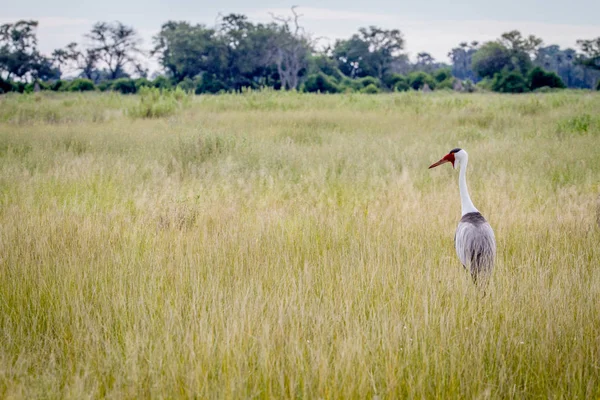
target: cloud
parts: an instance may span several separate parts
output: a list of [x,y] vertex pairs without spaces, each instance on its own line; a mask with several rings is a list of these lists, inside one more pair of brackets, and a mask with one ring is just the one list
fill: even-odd
[[[301,19],[307,19],[313,21],[370,21],[370,24],[373,24],[393,21],[393,17],[389,15],[384,14],[337,10],[324,8],[304,7],[298,7],[296,10],[299,15],[301,15]],[[291,15],[291,8],[269,8],[252,11],[247,14],[250,19],[263,20],[270,20],[272,15],[280,15],[284,16]]]
[[12,18],[0,17],[0,23],[12,23],[22,19],[28,20],[32,19],[38,21],[39,25],[37,26],[40,28],[60,28],[76,26],[85,25],[89,25],[93,24],[93,21],[88,19],[82,18],[49,17],[34,18],[30,18],[16,17]]
[[[577,25],[533,21],[469,20],[424,19],[420,16],[356,12],[321,8],[308,8],[300,7],[296,10],[302,15],[300,22],[306,29],[317,37],[325,37],[327,42],[332,42],[336,39],[346,38],[357,32],[359,27],[374,25],[389,29],[396,28],[403,32],[407,51],[413,58],[418,52],[427,51],[440,61],[448,61],[447,53],[461,42],[465,41],[470,42],[474,40],[483,42],[497,39],[502,33],[517,29],[525,35],[533,34],[543,39],[546,45],[557,44],[563,47],[575,47],[577,39],[597,37],[600,30],[600,25]],[[291,15],[290,10],[285,8],[269,8],[252,11],[246,14],[253,20],[262,22],[271,20],[271,15]]]
[[[480,42],[495,40],[504,32],[516,29],[526,35],[533,34],[543,39],[545,44],[557,44],[563,47],[575,47],[577,39],[597,37],[600,30],[600,24],[591,25],[550,23],[537,21],[467,20],[430,19],[420,15],[359,12],[315,7],[300,7],[296,10],[302,15],[299,23],[316,37],[323,37],[322,44],[349,37],[361,27],[375,25],[388,29],[397,28],[403,32],[407,51],[413,59],[418,52],[427,51],[440,61],[448,61],[447,53],[461,42],[476,40]],[[54,49],[61,47],[72,41],[80,42],[84,41],[83,35],[89,31],[95,21],[84,18],[46,17],[34,18],[40,22],[38,32],[39,44],[42,51],[48,54]],[[267,22],[272,21],[271,15],[291,15],[289,8],[262,8],[254,9],[237,10],[256,22]],[[151,29],[140,20],[130,22],[138,31],[143,39],[145,47],[150,47],[152,43],[151,37],[161,28]],[[214,20],[214,16],[203,15],[197,17],[210,25]],[[0,23],[13,22],[20,18],[0,17]]]

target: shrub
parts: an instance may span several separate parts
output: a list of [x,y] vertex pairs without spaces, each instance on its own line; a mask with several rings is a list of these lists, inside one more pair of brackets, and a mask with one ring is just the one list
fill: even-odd
[[437,82],[441,82],[439,83],[449,80],[451,80],[453,76],[452,77],[451,69],[449,68],[442,68],[435,71],[433,76],[436,81]]
[[549,93],[553,92],[557,90],[556,88],[552,88],[547,86],[543,86],[532,90],[532,91],[536,93]]
[[431,89],[434,89],[436,85],[434,78],[429,74],[422,71],[416,71],[418,72],[413,72],[408,75],[408,80],[409,86],[415,90],[422,89],[425,84],[427,83]]
[[196,94],[207,93],[218,93],[223,91],[227,91],[227,85],[215,77],[214,75],[205,73],[203,74],[200,82],[196,88]]
[[[32,83],[27,83],[25,86],[24,92],[27,93],[33,93],[35,90],[35,82],[30,82]],[[49,85],[41,81],[37,81],[40,90],[49,90]]]
[[105,81],[101,82],[97,85],[97,89],[103,92],[108,91],[112,89],[112,81]]
[[533,90],[544,87],[553,88],[561,88],[561,89],[566,87],[563,81],[557,74],[552,72],[546,71],[539,67],[535,67],[530,71],[528,75],[529,85],[530,89]]
[[0,94],[5,93],[12,92],[14,87],[12,82],[11,81],[2,79],[2,77],[0,77]]
[[196,92],[197,88],[198,88],[199,82],[195,81],[188,77],[187,76],[184,80],[178,83],[177,87],[187,92],[192,92],[192,93]]
[[476,87],[485,91],[490,91],[494,90],[492,88],[494,80],[489,78],[484,78],[475,84]]
[[383,82],[388,88],[393,89],[399,82],[403,82],[407,83],[406,77],[400,74],[389,74],[384,77]]
[[170,80],[164,76],[160,76],[156,77],[152,82],[152,86],[156,88],[163,89],[171,89],[173,86]]
[[451,76],[446,79],[437,83],[436,86],[436,90],[453,90],[454,88],[454,83],[455,79]]
[[557,129],[559,132],[568,133],[584,134],[590,132],[593,126],[593,120],[591,114],[583,114],[574,117],[568,118],[558,122]]
[[310,74],[312,75],[321,72],[328,76],[333,77],[337,81],[342,80],[345,76],[340,70],[337,66],[337,61],[329,57],[322,55],[311,57]]
[[63,91],[68,90],[69,85],[68,81],[61,80],[57,80],[49,84],[49,89],[53,91]]
[[94,84],[91,80],[82,78],[78,78],[70,82],[68,89],[68,90],[72,92],[76,92],[91,91],[95,90],[96,88]]
[[371,76],[367,76],[362,78],[352,79],[346,77],[342,79],[339,85],[340,91],[344,91],[347,92],[352,91],[356,91],[360,92],[363,89],[371,85],[375,86],[377,88],[381,88],[381,81],[376,78]]
[[367,77],[359,78],[354,80],[354,84],[355,84],[357,89],[362,89],[372,85],[378,88],[382,85],[381,84],[380,80],[374,77],[370,76],[365,76]]
[[303,91],[306,92],[334,93],[340,92],[340,88],[334,80],[330,77],[321,72],[315,74],[309,75],[303,86]]
[[411,88],[407,81],[405,80],[401,80],[403,81],[398,81],[394,84],[393,88],[395,92],[407,91]]
[[343,92],[347,93],[357,91],[356,86],[352,78],[344,77],[339,83],[338,85],[340,89],[341,92]]
[[135,82],[136,92],[140,90],[141,87],[152,87],[153,85],[153,83],[146,78],[139,78],[135,80]]
[[373,94],[381,93],[380,92],[380,90],[375,84],[371,83],[360,90],[360,93]]
[[599,80],[596,86],[596,90],[600,91],[600,80]]
[[140,102],[128,110],[128,114],[134,118],[158,118],[168,116],[173,114],[179,110],[188,106],[191,100],[191,96],[178,87],[174,90],[165,89],[163,90],[157,88],[141,87],[139,92],[140,96]]
[[128,78],[120,78],[113,81],[111,87],[112,90],[117,91],[123,94],[133,94],[137,93],[136,81],[132,79]]
[[477,88],[473,81],[469,79],[467,79],[462,82],[464,92],[472,93],[475,92]]
[[495,75],[492,84],[492,90],[497,92],[510,93],[523,93],[529,91],[529,86],[527,81],[523,75],[516,71],[504,71]]

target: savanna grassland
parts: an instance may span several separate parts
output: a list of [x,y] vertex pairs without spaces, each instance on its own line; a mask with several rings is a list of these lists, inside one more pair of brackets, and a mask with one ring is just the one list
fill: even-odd
[[[112,94],[4,96],[0,98],[0,398],[467,398],[543,398],[590,399],[600,397],[600,229],[596,222],[596,204],[600,187],[600,95],[585,91],[522,95],[464,94],[302,95],[293,93],[253,92],[243,94],[195,97],[161,118],[144,118],[136,109],[139,97]],[[430,171],[426,168],[456,146],[470,152],[468,179],[472,199],[494,228],[499,249],[496,268],[485,295],[474,286],[455,255],[452,236],[461,214],[456,172],[448,164]]]

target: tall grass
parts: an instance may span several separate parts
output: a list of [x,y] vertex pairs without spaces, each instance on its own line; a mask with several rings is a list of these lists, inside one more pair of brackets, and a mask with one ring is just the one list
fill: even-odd
[[[202,96],[165,118],[132,119],[123,111],[135,106],[139,98],[109,95],[9,96],[0,101],[0,398],[375,398],[598,398],[600,394],[600,230],[596,223],[596,201],[600,187],[599,95],[579,91],[517,96],[482,94],[299,95],[294,93],[252,92],[241,95]],[[453,235],[460,211],[456,172],[448,167],[429,171],[426,167],[455,146],[467,149],[471,157],[468,176],[472,199],[494,227],[498,243],[497,265],[485,296],[473,286],[454,255]]]

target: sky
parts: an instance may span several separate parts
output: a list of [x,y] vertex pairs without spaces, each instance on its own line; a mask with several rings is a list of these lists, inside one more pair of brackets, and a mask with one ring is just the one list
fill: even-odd
[[533,34],[543,39],[545,44],[557,44],[563,47],[575,47],[577,39],[600,37],[600,0],[545,1],[535,0],[510,0],[490,2],[470,0],[429,0],[425,1],[387,0],[360,1],[356,0],[295,0],[289,4],[273,0],[222,0],[218,1],[196,0],[48,0],[12,1],[1,8],[0,23],[14,22],[20,19],[39,20],[38,37],[40,50],[46,54],[71,42],[84,42],[83,36],[95,22],[118,20],[137,29],[143,40],[143,48],[152,48],[152,37],[167,20],[181,20],[213,26],[219,14],[243,13],[255,22],[269,22],[272,14],[286,15],[293,4],[302,16],[300,21],[307,31],[320,38],[322,44],[340,38],[348,38],[361,27],[372,25],[390,29],[399,29],[404,33],[406,51],[413,60],[418,52],[427,51],[438,61],[448,61],[447,52],[461,42],[475,40],[482,42],[497,39],[501,33],[516,29],[526,35]]

